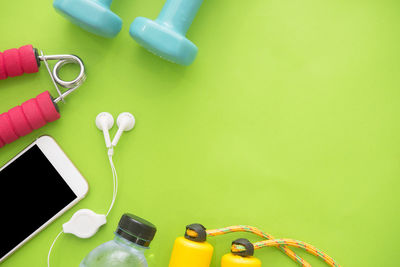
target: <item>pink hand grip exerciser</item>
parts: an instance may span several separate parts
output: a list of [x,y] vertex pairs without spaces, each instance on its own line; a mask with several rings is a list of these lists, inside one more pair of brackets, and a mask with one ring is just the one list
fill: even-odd
[[[34,130],[42,127],[48,123],[57,120],[60,116],[57,104],[60,101],[64,101],[64,98],[81,85],[84,81],[86,77],[83,63],[78,56],[70,55],[43,55],[42,51],[40,56],[38,50],[32,47],[32,45],[28,45],[15,49],[10,49],[0,53],[0,80],[21,75],[25,73],[33,73],[38,72],[41,60],[44,62],[59,96],[54,99],[47,90],[36,97],[24,102],[24,103],[11,109],[7,112],[0,114],[0,148],[16,140],[20,137],[24,136],[30,133]],[[59,78],[58,73],[62,66],[70,63],[79,64],[81,69],[77,78],[72,81],[64,81]],[[54,67],[52,73],[46,60],[58,60]],[[62,93],[58,86],[69,89]]]
[[13,77],[22,75],[24,73],[33,73],[38,72],[38,68],[41,61],[38,61],[37,50],[32,47],[32,45],[21,46],[19,49],[11,49],[7,50],[2,53],[0,51],[0,80],[9,77]]

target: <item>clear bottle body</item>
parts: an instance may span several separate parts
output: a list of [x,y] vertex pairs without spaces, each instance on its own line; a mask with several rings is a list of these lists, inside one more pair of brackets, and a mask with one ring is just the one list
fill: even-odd
[[123,238],[116,233],[114,239],[99,246],[90,252],[81,263],[78,267],[144,267],[148,267],[148,265],[144,253],[147,248],[138,245],[127,240]]

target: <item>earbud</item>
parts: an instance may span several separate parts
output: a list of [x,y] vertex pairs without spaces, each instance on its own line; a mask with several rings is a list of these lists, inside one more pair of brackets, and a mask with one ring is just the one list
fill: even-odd
[[116,146],[121,136],[124,131],[129,131],[133,129],[135,125],[135,120],[134,116],[131,113],[125,112],[119,115],[117,119],[117,124],[119,128],[114,138],[113,139],[112,144],[111,144],[113,147]]
[[114,122],[114,120],[111,114],[107,112],[103,112],[99,114],[98,114],[96,118],[96,125],[98,129],[102,130],[104,135],[106,147],[109,148],[111,148],[112,147],[109,131],[113,126]]

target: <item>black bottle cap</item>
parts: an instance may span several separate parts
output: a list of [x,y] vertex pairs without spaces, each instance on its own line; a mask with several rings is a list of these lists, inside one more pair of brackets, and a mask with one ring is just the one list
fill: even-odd
[[[206,229],[203,225],[199,224],[192,224],[186,226],[185,237],[187,239],[197,242],[205,242],[207,238],[207,234]],[[188,234],[188,230],[190,230],[196,233],[196,236],[195,236]]]
[[125,213],[120,219],[116,233],[129,241],[144,247],[148,247],[153,239],[156,233],[156,226],[146,220],[139,217],[135,215],[129,213]]
[[253,256],[254,254],[254,246],[249,240],[244,238],[240,238],[232,242],[232,245],[241,245],[245,247],[246,249],[245,251],[237,252],[232,251],[231,250],[232,254],[238,255],[244,257],[249,256]]

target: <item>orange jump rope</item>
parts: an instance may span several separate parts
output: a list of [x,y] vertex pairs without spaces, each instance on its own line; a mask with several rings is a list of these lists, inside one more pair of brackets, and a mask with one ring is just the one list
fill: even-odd
[[330,266],[335,267],[341,266],[331,257],[317,248],[307,243],[292,239],[277,239],[271,235],[262,231],[255,227],[244,225],[240,225],[210,230],[206,230],[205,227],[199,224],[193,224],[186,227],[185,237],[179,237],[175,242],[170,262],[169,267],[209,267],[211,262],[213,247],[206,241],[207,237],[212,237],[237,232],[245,232],[252,233],[266,240],[252,243],[245,239],[238,239],[232,242],[231,253],[226,255],[222,258],[221,267],[260,267],[261,263],[257,258],[253,257],[254,251],[266,247],[277,247],[293,260],[302,266],[312,266],[288,247],[294,247],[303,249],[307,252],[321,259]]

